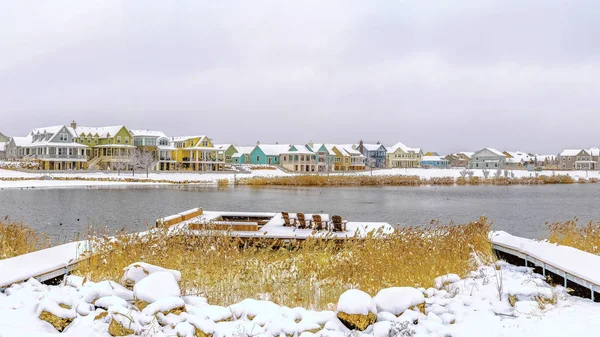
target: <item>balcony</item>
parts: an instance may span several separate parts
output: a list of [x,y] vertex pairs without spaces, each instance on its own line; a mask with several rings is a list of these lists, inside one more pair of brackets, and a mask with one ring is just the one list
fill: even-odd
[[32,154],[31,156],[37,159],[54,160],[87,160],[87,156],[86,155],[82,155],[56,154]]

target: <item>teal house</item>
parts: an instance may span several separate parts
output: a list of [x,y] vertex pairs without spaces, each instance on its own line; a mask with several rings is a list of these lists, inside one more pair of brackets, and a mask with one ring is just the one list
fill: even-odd
[[280,165],[280,154],[286,152],[290,150],[290,145],[272,144],[260,144],[255,146],[250,155],[250,164],[265,165]]
[[236,146],[235,147],[235,151],[236,152],[231,155],[231,163],[236,164],[243,164],[250,163],[250,153],[253,151],[254,147]]

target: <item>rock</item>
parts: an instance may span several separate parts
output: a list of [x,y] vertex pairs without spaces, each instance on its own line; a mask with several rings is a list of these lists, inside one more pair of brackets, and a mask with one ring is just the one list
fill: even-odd
[[134,334],[135,331],[124,326],[118,321],[114,319],[112,319],[109,325],[108,330],[108,331],[111,336],[128,336]]
[[446,274],[448,275],[443,275],[435,278],[434,281],[434,287],[441,290],[441,289],[450,284],[457,282],[458,282],[462,279],[456,274]]
[[179,271],[167,269],[157,266],[142,262],[136,262],[124,268],[124,274],[121,280],[121,284],[131,290],[135,285],[138,282],[150,275],[157,272],[170,272],[175,278],[178,283],[181,279],[181,274]]
[[62,303],[53,299],[45,299],[39,303],[37,310],[38,316],[42,320],[43,320],[51,324],[57,331],[62,332],[77,316],[76,312],[72,307],[70,303]]
[[163,272],[154,273],[144,278],[135,284],[133,291],[134,297],[136,301],[136,304],[141,311],[148,304],[153,303],[165,297],[180,297],[180,289],[176,279],[171,272]]
[[410,287],[393,287],[389,288],[383,289],[375,296],[374,301],[378,311],[385,311],[397,316],[412,308],[418,308],[423,314],[425,311],[425,298],[422,292],[417,289]]
[[375,303],[371,296],[364,292],[356,289],[352,289],[345,292],[340,296],[337,307],[337,317],[348,329],[355,330],[364,331],[377,320],[377,311]]

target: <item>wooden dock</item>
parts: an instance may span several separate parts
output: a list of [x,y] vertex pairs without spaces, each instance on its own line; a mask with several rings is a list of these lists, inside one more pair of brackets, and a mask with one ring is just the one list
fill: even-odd
[[561,285],[572,290],[571,294],[577,296],[591,299],[596,302],[600,302],[600,257],[571,247],[557,245],[546,242],[527,239],[513,236],[505,232],[490,232],[490,240],[493,249],[499,258],[515,265],[520,265],[533,268],[534,272],[541,274],[547,278],[551,283]]

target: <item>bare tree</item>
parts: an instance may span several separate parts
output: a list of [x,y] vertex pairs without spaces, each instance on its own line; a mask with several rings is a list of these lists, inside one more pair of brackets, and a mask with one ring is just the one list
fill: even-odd
[[122,170],[127,170],[129,164],[125,161],[121,160],[118,161],[113,163],[113,167],[116,171],[117,170],[119,177]]
[[149,171],[150,167],[154,164],[155,160],[153,153],[148,151],[144,151],[137,149],[133,152],[132,161],[132,166],[139,169],[146,170],[146,175],[148,179],[149,176]]
[[373,168],[376,167],[377,163],[376,159],[374,158],[367,158],[369,159],[365,159],[365,166],[369,167],[370,169],[370,173],[372,177],[373,174]]

